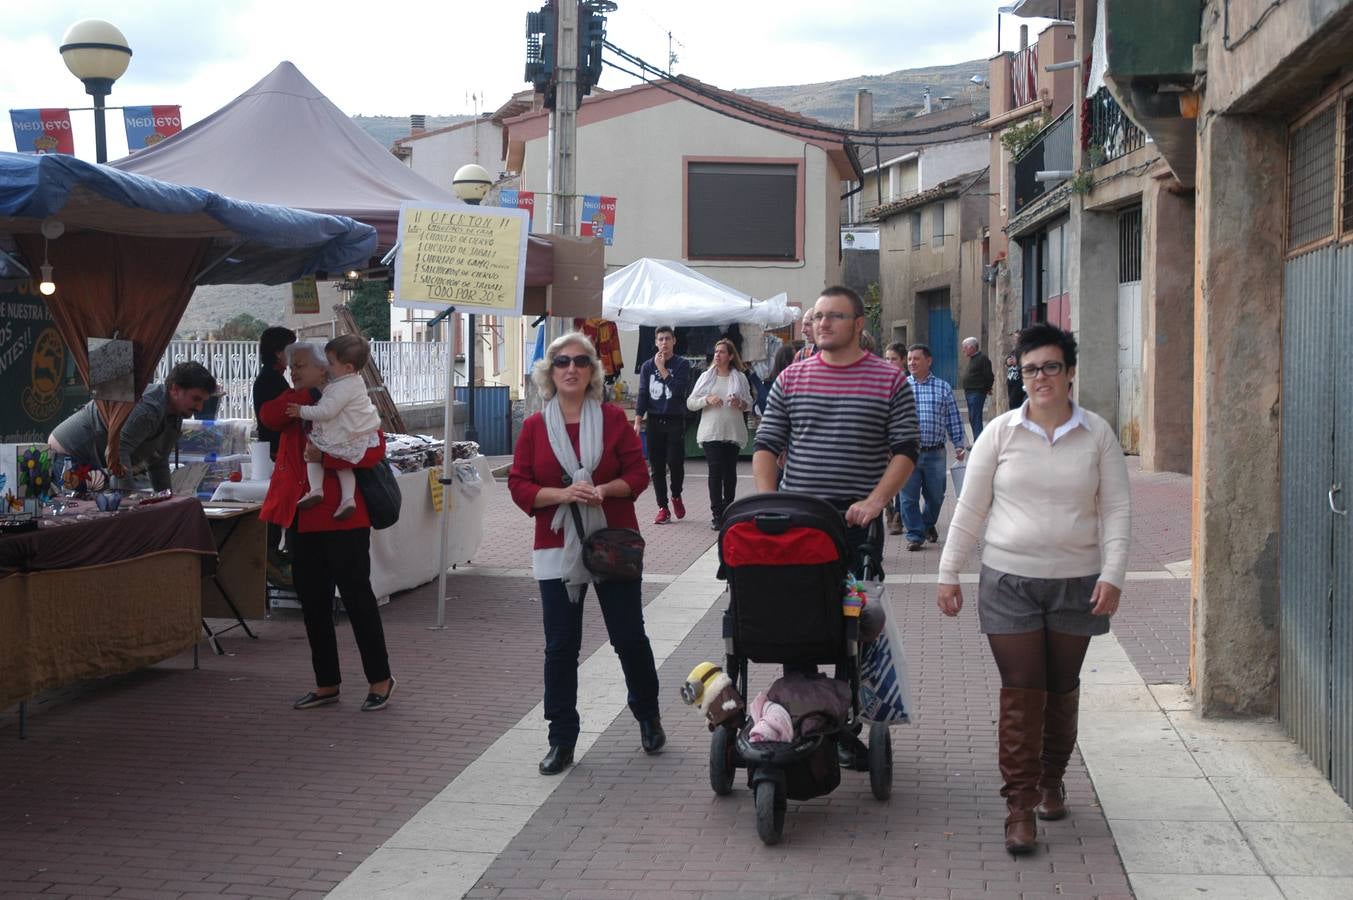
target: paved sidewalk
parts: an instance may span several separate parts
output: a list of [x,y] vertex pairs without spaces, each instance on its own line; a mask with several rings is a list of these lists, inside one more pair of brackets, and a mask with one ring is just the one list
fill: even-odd
[[[669,750],[656,758],[643,755],[595,606],[585,618],[587,747],[574,768],[556,780],[533,774],[545,742],[539,710],[542,641],[526,519],[498,489],[488,503],[485,544],[474,563],[452,573],[447,631],[428,631],[436,599],[432,585],[397,597],[383,611],[400,692],[381,715],[359,714],[352,695],[341,705],[297,714],[288,705],[310,680],[303,631],[294,614],[262,622],[258,642],[229,635],[226,658],[203,654],[199,673],[186,655],[134,675],[78,686],[33,705],[29,741],[17,742],[13,709],[0,712],[0,897],[320,897],[341,884],[335,896],[614,897],[1115,897],[1230,896],[1350,897],[1339,857],[1311,855],[1353,826],[1281,734],[1242,722],[1242,741],[1186,716],[1189,479],[1134,472],[1133,574],[1111,638],[1097,641],[1087,671],[1085,739],[1069,770],[1072,818],[1040,827],[1040,852],[1015,861],[1003,853],[994,732],[997,679],[973,615],[944,620],[933,607],[938,548],[910,554],[895,540],[885,552],[891,595],[900,605],[921,718],[894,731],[895,791],[888,804],[871,799],[865,775],[844,772],[842,786],[828,797],[789,806],[784,843],[767,849],[756,838],[750,794],[741,782],[729,798],[714,797],[707,783],[708,732],[675,691],[695,661],[719,657],[720,586],[710,580],[711,546],[703,464],[688,466],[686,521],[643,529],[650,548],[644,594],[660,667]],[[1186,800],[1213,791],[1212,820],[1161,801],[1143,812],[1117,804],[1149,798],[1130,778],[1143,773],[1179,782],[1141,785]],[[1197,872],[1177,860],[1206,860],[1238,834],[1259,868]],[[1152,769],[1150,735],[1167,728],[1198,771]],[[345,624],[339,626],[349,696],[362,691],[360,670]],[[1173,863],[1142,855],[1142,847],[1188,847]],[[1241,781],[1266,766],[1291,766],[1266,773],[1284,783]],[[1159,724],[1111,729],[1145,712]],[[639,500],[640,521],[652,522],[651,493]],[[774,673],[753,671],[754,684],[765,686]],[[1249,881],[1206,881],[1235,874]]]

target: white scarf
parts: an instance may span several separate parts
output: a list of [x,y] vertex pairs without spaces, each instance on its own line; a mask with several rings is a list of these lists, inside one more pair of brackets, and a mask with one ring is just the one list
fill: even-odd
[[[741,412],[750,412],[752,402],[749,385],[745,375],[734,367],[730,366],[728,375],[731,389],[742,402]],[[716,366],[712,365],[704,371],[696,382],[689,396],[691,401],[697,402],[702,400],[714,389],[716,380],[720,376]]]
[[[600,401],[590,397],[584,399],[579,424],[579,447],[582,459],[574,452],[557,395],[545,405],[542,413],[551,447],[565,476],[565,484],[593,481],[593,472],[600,460],[603,446],[603,418]],[[582,587],[592,581],[593,577],[583,563],[582,538],[575,527],[565,526],[572,518],[568,503],[560,503],[550,524],[553,531],[564,529],[563,580],[572,601],[578,602]],[[585,530],[588,534],[606,526],[605,513],[598,507],[578,505]]]

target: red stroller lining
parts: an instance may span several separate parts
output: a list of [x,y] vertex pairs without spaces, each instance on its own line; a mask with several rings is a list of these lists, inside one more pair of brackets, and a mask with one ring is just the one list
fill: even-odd
[[764,533],[753,521],[740,521],[728,526],[721,537],[720,547],[724,564],[733,567],[756,565],[767,566],[816,565],[833,562],[841,558],[832,536],[819,529],[806,527],[792,527],[779,534]]

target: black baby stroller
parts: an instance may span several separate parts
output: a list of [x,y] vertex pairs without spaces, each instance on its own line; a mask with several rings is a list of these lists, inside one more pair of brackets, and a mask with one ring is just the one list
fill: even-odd
[[860,741],[858,617],[844,615],[842,605],[848,570],[863,578],[881,578],[882,520],[875,520],[863,550],[850,553],[842,511],[822,499],[802,494],[778,493],[749,496],[728,506],[719,538],[720,575],[728,581],[730,600],[722,622],[727,656],[725,670],[742,696],[749,699],[748,662],[786,664],[793,667],[836,665],[838,676],[849,680],[850,706],[845,720],[823,732],[785,742],[751,742],[748,734],[754,724],[748,716],[716,726],[711,739],[710,784],[719,796],[731,793],[737,768],[746,768],[755,800],[758,834],[767,845],[780,841],[788,799],[805,800],[831,793],[840,783],[839,747],[848,758],[867,762],[872,792],[879,801],[889,798],[892,781],[892,746],[887,724],[871,724],[868,748]]

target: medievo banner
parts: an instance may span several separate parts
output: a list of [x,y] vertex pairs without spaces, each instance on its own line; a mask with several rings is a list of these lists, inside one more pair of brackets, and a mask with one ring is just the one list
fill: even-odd
[[533,222],[535,199],[534,192],[509,189],[500,191],[498,206],[505,208],[525,209],[528,213],[528,227],[533,229]]
[[11,109],[10,113],[17,152],[31,154],[60,153],[74,155],[73,133],[69,108],[45,108],[41,109]]
[[164,139],[180,132],[182,128],[180,107],[176,105],[124,107],[124,118],[129,152],[134,153],[138,150],[155,145]]
[[592,236],[602,238],[606,246],[612,246],[614,239],[616,208],[616,197],[593,195],[583,195],[579,233],[583,236]]

